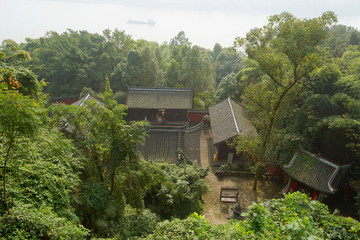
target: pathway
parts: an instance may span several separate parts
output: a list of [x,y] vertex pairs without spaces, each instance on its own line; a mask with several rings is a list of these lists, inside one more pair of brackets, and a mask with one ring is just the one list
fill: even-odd
[[[283,186],[282,182],[276,180],[268,181],[260,179],[258,186],[258,191],[252,191],[253,177],[225,177],[220,181],[214,174],[211,168],[205,179],[211,188],[211,192],[203,196],[204,204],[203,216],[207,219],[214,225],[227,223],[229,214],[231,213],[230,208],[234,205],[221,203],[219,199],[221,186],[234,186],[239,187],[239,201],[243,209],[246,209],[254,202],[262,201],[266,199],[270,199],[278,196]],[[200,138],[200,158],[202,168],[211,167],[212,155],[211,157],[212,151],[209,151],[208,146],[212,146],[211,130],[207,129],[203,129]]]

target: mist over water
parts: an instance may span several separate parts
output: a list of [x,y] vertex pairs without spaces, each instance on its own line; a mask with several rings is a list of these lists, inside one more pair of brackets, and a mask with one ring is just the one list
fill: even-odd
[[[94,0],[80,1],[18,0],[0,0],[3,18],[9,21],[0,21],[0,41],[9,38],[21,43],[26,37],[37,38],[45,35],[47,31],[55,31],[62,34],[66,29],[79,30],[86,30],[90,32],[101,34],[104,29],[115,29],[124,30],[135,39],[143,39],[160,43],[167,42],[183,30],[192,44],[211,49],[217,42],[226,47],[232,46],[236,36],[244,37],[249,30],[255,27],[260,27],[264,25],[268,16],[287,10],[300,17],[309,17],[308,14],[298,15],[298,10],[293,11],[277,6],[270,8],[268,3],[264,5],[269,8],[260,7],[252,6],[248,3],[242,5],[238,3],[234,4],[231,0],[227,0],[224,4],[216,4],[212,1],[206,2],[199,0],[193,3],[188,1],[181,5],[178,1],[166,1],[166,4],[159,0],[152,0],[147,2],[135,1],[117,1],[113,0],[101,1]],[[356,27],[360,25],[359,17],[353,15],[342,19],[339,23]],[[155,24],[128,24],[128,20],[145,22],[152,20]],[[313,17],[318,16],[323,12],[330,9],[316,11],[312,9]],[[257,4],[262,1],[256,0]],[[287,3],[286,7],[291,6]]]

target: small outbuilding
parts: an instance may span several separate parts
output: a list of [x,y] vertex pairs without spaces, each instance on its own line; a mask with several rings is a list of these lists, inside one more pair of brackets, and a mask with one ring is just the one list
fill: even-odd
[[132,87],[128,87],[126,104],[128,108],[129,121],[138,121],[145,120],[150,122],[153,124],[158,124],[177,123],[181,124],[187,122],[188,118],[186,112],[192,108],[192,90],[185,88],[150,88]]
[[302,150],[294,155],[291,161],[287,164],[282,166],[282,168],[289,178],[288,187],[292,190],[296,190],[299,186],[299,185],[303,187],[303,190],[306,189],[312,194],[312,199],[316,199],[321,200],[327,194],[334,194],[338,189],[339,184],[344,180],[344,176],[349,169],[352,164],[343,165],[339,165],[332,162],[321,157],[306,151]]
[[247,118],[242,106],[229,98],[209,108],[210,122],[213,140],[213,143],[216,149],[217,155],[217,161],[219,164],[226,163],[226,162],[231,164],[236,162],[237,165],[242,166],[247,162],[238,155],[237,156],[235,149],[230,147],[227,143],[233,139],[237,134],[243,134],[256,135],[256,130]]

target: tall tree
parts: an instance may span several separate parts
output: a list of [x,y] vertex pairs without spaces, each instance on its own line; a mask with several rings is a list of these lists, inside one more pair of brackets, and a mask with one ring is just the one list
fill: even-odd
[[190,46],[191,46],[191,42],[189,40],[186,36],[184,31],[180,31],[175,37],[170,40],[170,42],[169,46],[171,49],[175,47],[175,46],[180,48],[185,45]]
[[166,81],[165,83],[166,87],[177,87],[180,82],[180,65],[175,59],[171,59],[166,72]]
[[[206,90],[212,89],[214,86],[214,72],[212,67],[210,63],[201,58],[200,51],[200,47],[195,46],[186,51],[185,59],[181,68],[181,83],[183,87],[192,88],[195,95]],[[181,50],[185,50],[184,46]]]
[[[279,15],[275,15],[270,17],[267,25],[261,28],[252,29],[245,38],[238,38],[237,41],[238,46],[243,46],[249,58],[254,60],[257,64],[259,69],[264,73],[265,77],[262,81],[251,85],[246,89],[243,97],[246,108],[251,113],[255,113],[259,119],[256,125],[261,150],[258,159],[263,163],[268,160],[267,155],[268,145],[275,130],[275,125],[276,121],[279,117],[279,113],[290,94],[296,87],[304,81],[305,77],[321,64],[321,56],[317,47],[325,36],[327,27],[337,20],[333,12],[325,12],[321,17],[310,19],[300,19],[295,17],[289,13],[285,12]],[[253,189],[257,190],[257,183],[260,173],[260,168],[257,166]]]
[[214,60],[216,59],[219,54],[222,50],[222,46],[218,43],[217,42],[214,46],[213,50]]
[[134,122],[131,126],[126,124],[124,119],[126,107],[122,105],[117,105],[115,101],[111,100],[112,95],[108,93],[104,93],[104,100],[105,106],[100,105],[94,101],[89,101],[83,106],[79,108],[72,106],[55,105],[51,110],[55,124],[60,124],[65,118],[73,129],[70,134],[71,138],[75,140],[77,146],[87,159],[82,177],[83,182],[82,191],[79,197],[78,207],[78,211],[84,225],[93,230],[99,235],[104,235],[113,234],[116,230],[116,228],[109,227],[114,225],[118,226],[123,217],[123,213],[126,203],[138,209],[143,207],[143,198],[145,185],[148,181],[146,171],[138,154],[137,147],[146,138],[146,123],[142,122]]
[[214,62],[214,67],[216,75],[216,83],[219,84],[221,80],[229,74],[233,73],[236,74],[243,68],[243,64],[242,61],[244,57],[242,53],[236,51],[232,48],[226,48],[219,52]]
[[142,59],[142,77],[141,75],[142,82],[142,86],[150,87],[153,86],[159,86],[163,84],[163,75],[160,69],[159,68],[157,59],[155,55],[154,51],[151,50],[150,47],[145,47],[142,51],[142,55],[141,53]]
[[[4,148],[1,152],[2,164],[2,174],[3,198],[7,212],[10,214],[10,210],[7,198],[6,178],[7,174],[7,166],[10,160],[11,160],[12,152],[16,146],[18,140],[23,136],[32,136],[41,123],[44,112],[34,100],[30,96],[25,96],[18,92],[17,87],[21,85],[14,79],[12,74],[9,80],[9,84],[5,84],[1,81],[0,88],[0,143],[2,143]],[[3,78],[0,74],[0,80]],[[17,88],[12,89],[14,85]]]
[[141,86],[142,84],[142,80],[144,79],[141,79],[142,69],[141,70],[142,61],[140,52],[137,50],[130,50],[127,55],[127,63],[126,67],[125,74],[126,83],[131,86]]
[[360,33],[358,30],[352,27],[347,26],[343,25],[334,25],[327,29],[327,35],[323,42],[322,43],[323,46],[327,47],[334,57],[342,57],[343,53],[346,51],[349,46],[354,45],[359,45]]

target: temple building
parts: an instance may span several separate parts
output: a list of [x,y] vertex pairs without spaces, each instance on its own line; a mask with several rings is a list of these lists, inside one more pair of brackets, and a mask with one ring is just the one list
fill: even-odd
[[126,104],[128,108],[129,121],[139,121],[144,120],[148,121],[152,124],[184,125],[188,120],[187,112],[192,109],[192,90],[184,88],[150,88],[128,87]]
[[343,181],[346,173],[352,164],[343,165],[339,165],[307,151],[301,150],[294,155],[291,161],[287,164],[281,167],[289,178],[286,191],[284,192],[299,190],[305,191],[311,194],[312,199],[322,200],[324,196],[337,192],[339,184]]
[[190,161],[198,160],[198,165],[200,162],[200,135],[203,124],[202,119],[204,115],[207,115],[208,111],[196,111],[192,110],[192,90],[187,88],[150,88],[128,87],[127,98],[126,104],[128,108],[128,119],[131,121],[140,121],[144,120],[150,122],[150,127],[147,132],[149,136],[142,145],[139,146],[139,150],[145,160],[154,161],[161,159],[171,163],[178,163],[180,151]]
[[240,155],[236,154],[235,149],[229,146],[228,143],[231,142],[236,135],[242,133],[242,134],[257,135],[256,130],[247,118],[244,111],[242,106],[238,104],[229,98],[209,108],[210,121],[213,140],[213,143],[216,149],[217,155],[217,161],[213,164],[220,165],[226,163],[232,164],[236,164],[240,166],[244,166],[246,162],[242,159]]

